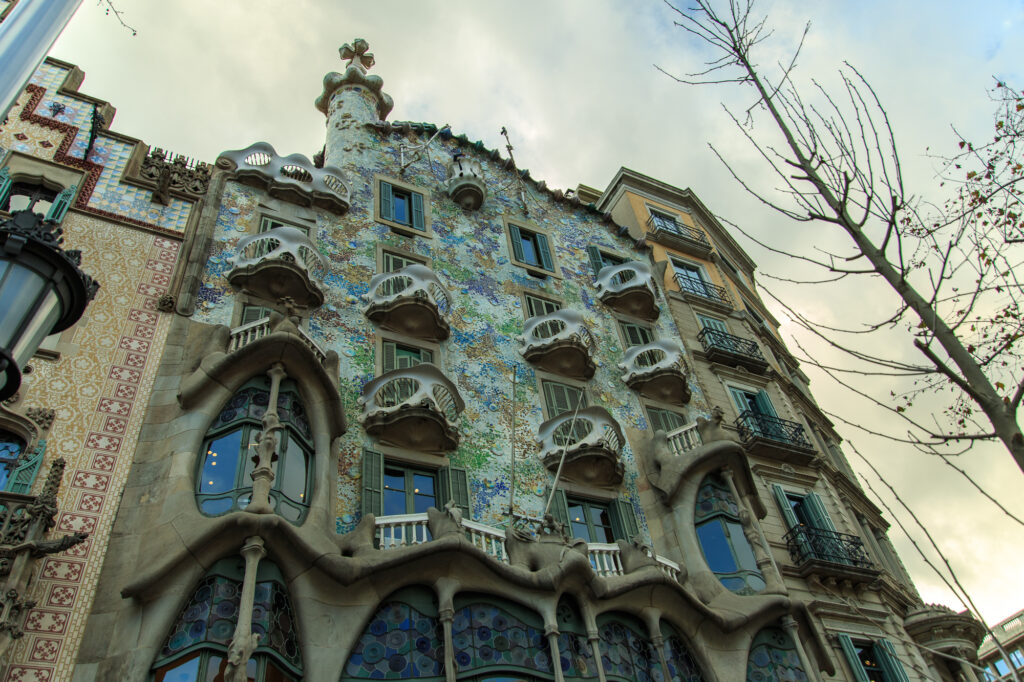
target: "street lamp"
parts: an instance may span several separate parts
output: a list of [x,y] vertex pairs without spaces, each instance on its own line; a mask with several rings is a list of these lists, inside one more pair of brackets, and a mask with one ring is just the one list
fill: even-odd
[[80,319],[89,301],[94,297],[100,285],[80,269],[81,257],[80,250],[62,250],[62,231],[56,222],[46,220],[30,210],[14,212],[10,218],[0,224],[0,400],[7,399],[19,390],[22,370],[46,336],[67,329]]

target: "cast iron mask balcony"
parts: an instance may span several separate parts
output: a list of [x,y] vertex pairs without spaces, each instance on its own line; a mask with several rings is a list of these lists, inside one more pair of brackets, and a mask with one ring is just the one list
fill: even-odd
[[649,398],[681,405],[688,403],[691,395],[686,378],[683,351],[677,344],[669,341],[656,341],[645,345],[632,347],[626,352],[623,362],[618,367],[625,372],[621,378],[631,389]]
[[791,557],[803,578],[814,575],[831,578],[838,578],[856,584],[868,584],[874,582],[879,573],[866,554],[860,537],[829,530],[801,525],[789,531],[784,538]]
[[647,223],[647,232],[645,236],[647,240],[669,246],[698,257],[707,258],[713,248],[704,232],[681,223],[666,215],[652,214]]
[[596,369],[593,359],[596,347],[594,339],[580,314],[571,310],[560,310],[549,314],[530,318],[526,321],[523,334],[519,339],[522,344],[521,352],[525,359],[543,370],[564,376],[584,380],[591,379]]
[[694,299],[701,303],[708,304],[723,310],[732,310],[733,306],[727,289],[696,277],[692,277],[676,272],[676,280],[684,297]]
[[814,458],[815,452],[812,445],[804,433],[803,425],[777,417],[746,410],[739,417],[735,423],[744,445],[753,452],[760,452],[785,461],[807,464]]
[[231,285],[246,293],[273,301],[289,296],[299,308],[317,308],[324,302],[322,279],[327,270],[324,258],[318,253],[306,235],[297,228],[283,226],[243,238],[238,245],[239,252],[227,277]]
[[458,418],[465,405],[454,384],[433,364],[424,363],[412,367],[397,369],[378,377],[366,384],[358,401],[363,410],[360,420],[368,434],[379,439],[383,444],[430,453],[453,451],[459,443]]
[[385,329],[426,340],[441,341],[449,338],[450,328],[445,318],[450,311],[451,303],[450,295],[429,267],[419,264],[413,264],[392,273],[380,273],[370,281],[368,293],[361,296],[367,304],[365,314],[371,321]]
[[731,366],[741,366],[754,373],[762,374],[768,369],[768,364],[756,343],[750,340],[709,327],[702,330],[698,335],[698,340],[702,343],[706,356],[709,361]]
[[624,440],[620,427],[608,411],[600,407],[591,407],[579,410],[574,420],[573,412],[566,412],[541,424],[538,433],[542,462],[552,472],[557,471],[564,450],[566,458],[561,473],[565,478],[592,485],[603,486],[616,486],[623,480],[624,466],[621,460],[621,451]]
[[596,285],[599,298],[604,304],[619,312],[650,321],[656,319],[660,312],[657,305],[653,277],[649,266],[640,262],[632,261],[623,264],[604,266],[597,275]]

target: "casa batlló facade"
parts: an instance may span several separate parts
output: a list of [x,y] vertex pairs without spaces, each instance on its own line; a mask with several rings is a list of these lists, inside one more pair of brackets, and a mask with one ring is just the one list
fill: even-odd
[[[315,105],[327,118],[325,146],[313,159],[258,142],[201,164],[113,132],[111,105],[78,91],[83,76],[73,65],[47,59],[0,130],[0,216],[29,209],[55,219],[103,287],[79,324],[46,342],[25,372],[22,390],[0,409],[6,556],[22,556],[8,572],[2,632],[3,680],[106,680],[685,680],[970,680],[983,627],[967,616],[923,604],[886,536],[887,523],[864,494],[754,286],[755,265],[695,195],[623,167],[605,189],[552,190],[494,150],[431,123],[396,122],[365,40],[342,47],[343,72],[328,74]],[[30,548],[15,531],[15,505],[44,504]]]

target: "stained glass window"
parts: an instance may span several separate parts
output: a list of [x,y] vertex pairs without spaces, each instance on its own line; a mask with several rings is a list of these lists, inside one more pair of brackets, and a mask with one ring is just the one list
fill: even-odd
[[[253,460],[262,426],[261,421],[269,405],[270,383],[268,378],[262,377],[247,384],[228,401],[210,428],[201,460],[197,483],[197,500],[202,512],[209,515],[218,515],[247,507],[251,497]],[[293,381],[282,382],[278,398],[278,416],[285,428],[278,432],[279,440],[271,498],[278,514],[293,522],[300,522],[305,516],[309,503],[312,448],[312,430],[304,407]]]
[[769,627],[761,630],[755,637],[751,645],[747,666],[747,682],[775,682],[781,680],[789,682],[805,682],[809,679],[803,668],[794,644],[788,634],[782,629],[775,627]]
[[639,621],[623,614],[603,614],[598,619],[598,627],[603,668],[607,679],[621,680],[625,682],[660,682],[663,678],[658,658],[650,639],[645,633],[645,629]]
[[541,620],[538,615],[511,604],[499,605],[494,597],[486,597],[487,601],[464,598],[457,599],[453,625],[453,644],[456,667],[459,675],[472,672],[483,672],[488,669],[521,670],[537,673],[549,677],[553,674],[552,663]]
[[17,466],[20,457],[25,447],[24,441],[13,434],[5,431],[0,431],[0,490],[6,489],[7,482],[11,474]]
[[[241,595],[242,573],[242,560],[238,558],[219,561],[200,582],[173,627],[160,651],[154,674],[155,682],[172,682],[215,679],[226,664],[224,657],[235,631]],[[260,643],[249,663],[250,679],[266,682],[300,679],[302,670],[301,652],[292,609],[280,572],[271,562],[263,559],[258,570],[251,629],[260,636]]]
[[584,623],[576,606],[569,597],[563,597],[557,608],[556,615],[559,632],[558,640],[559,662],[565,680],[590,679],[598,679],[598,672],[591,645],[587,637]]
[[669,671],[669,682],[703,682],[704,678],[700,668],[684,641],[672,627],[663,621],[661,627],[664,639],[663,652]]
[[405,679],[444,680],[442,632],[437,617],[432,594],[424,588],[409,588],[393,595],[373,616],[357,642],[344,669],[342,679]]
[[715,473],[704,478],[698,492],[695,513],[696,532],[706,561],[711,571],[717,575],[724,586],[737,594],[748,595],[763,591],[765,587],[763,576],[757,566],[753,550],[745,536],[739,518],[739,506],[724,480]]

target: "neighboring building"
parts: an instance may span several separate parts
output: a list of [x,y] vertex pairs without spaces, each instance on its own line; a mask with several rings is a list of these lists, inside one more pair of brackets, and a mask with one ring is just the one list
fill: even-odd
[[1016,670],[1019,675],[1024,675],[1024,609],[991,628],[992,633],[996,636],[1006,654],[1007,658],[998,650],[991,635],[986,635],[980,646],[978,653],[980,664],[987,671],[986,679],[998,679],[1011,674],[1011,670]]
[[[973,658],[982,627],[967,616],[924,606],[886,536],[887,523],[863,493],[754,285],[754,264],[694,194],[622,168],[606,190],[553,191],[484,145],[427,123],[387,123],[392,106],[363,40],[342,49],[345,72],[329,74],[316,105],[328,118],[326,145],[316,159],[280,155],[266,142],[221,154],[212,167],[175,157],[109,131],[110,106],[76,92],[82,75],[70,65],[48,59],[2,129],[0,211],[66,194],[65,238],[104,287],[80,323],[41,350],[19,399],[1,410],[8,469],[68,460],[55,529],[90,533],[87,540],[39,561],[30,608],[11,647],[4,680],[489,680],[957,680],[971,669],[948,664],[941,652]],[[30,409],[53,406],[45,429]],[[24,473],[16,477],[30,492],[43,486]],[[921,655],[911,639],[940,653]]]

